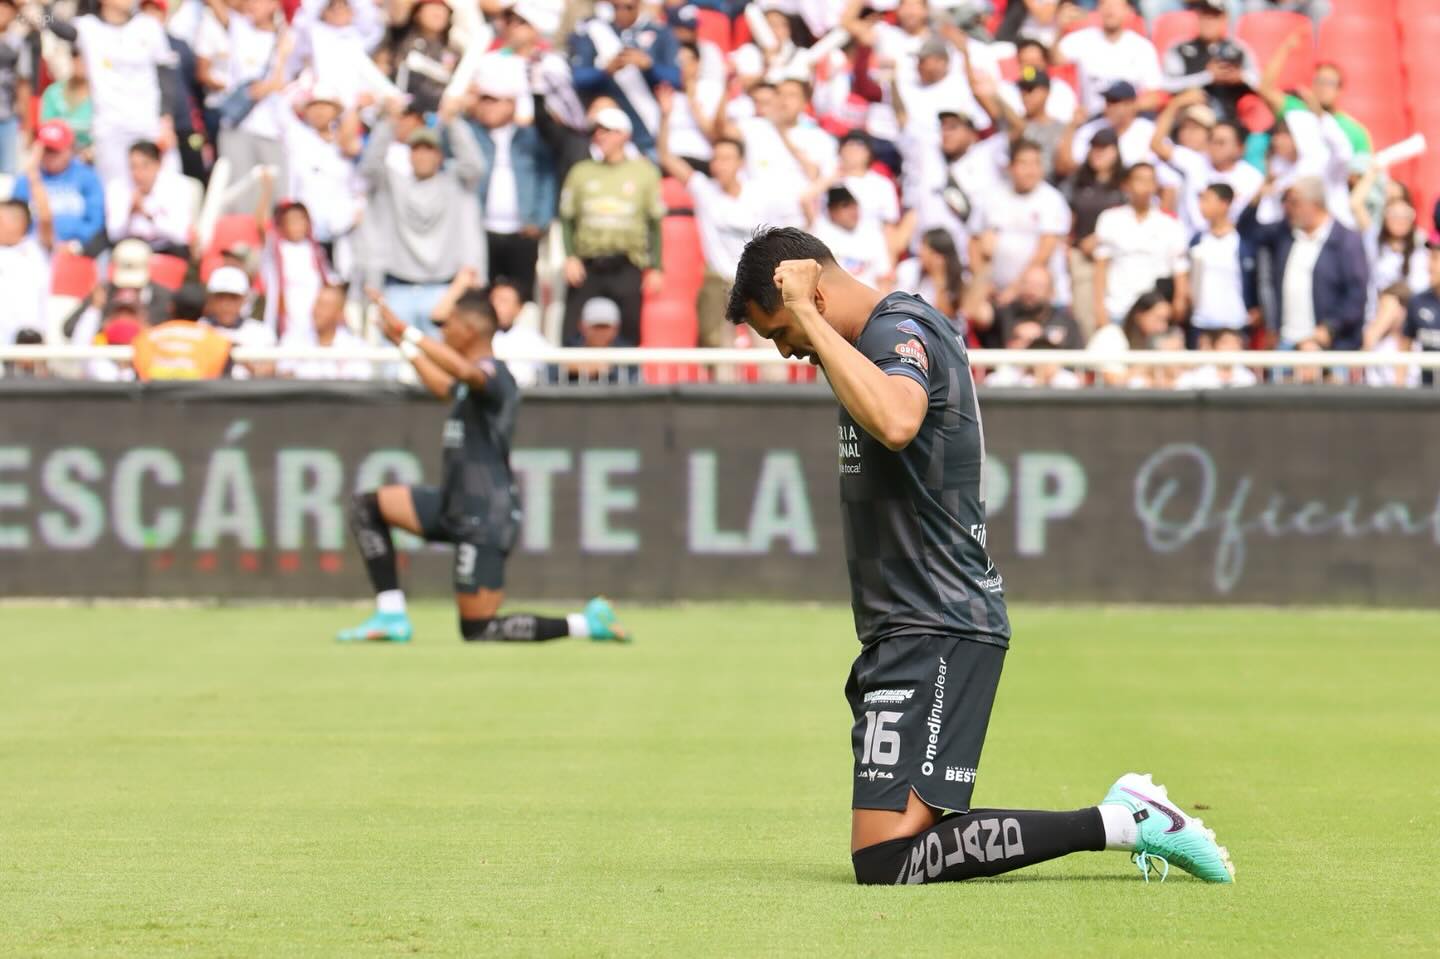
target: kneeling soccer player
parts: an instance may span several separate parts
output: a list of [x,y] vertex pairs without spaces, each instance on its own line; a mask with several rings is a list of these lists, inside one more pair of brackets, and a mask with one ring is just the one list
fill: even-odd
[[443,341],[428,338],[399,320],[374,291],[369,294],[380,310],[385,335],[399,346],[428,390],[452,406],[443,431],[443,484],[439,487],[393,485],[355,495],[349,520],[377,597],[377,612],[359,626],[339,633],[340,641],[410,641],[413,631],[399,584],[391,527],[398,527],[433,541],[455,545],[453,579],[462,636],[467,641],[544,641],[573,635],[602,641],[626,639],[608,602],[596,597],[581,612],[558,618],[523,614],[497,615],[503,599],[503,566],[519,529],[520,511],[509,460],[519,401],[518,386],[504,363],[494,357],[491,344],[497,321],[484,290],[474,289],[459,295],[443,328]]
[[862,646],[845,689],[854,718],[851,736],[854,759],[851,850],[856,882],[870,884],[942,882],[992,876],[1081,851],[1130,850],[1145,875],[1174,865],[1206,881],[1231,882],[1234,868],[1211,831],[1176,807],[1148,775],[1125,774],[1098,805],[1067,812],[969,807],[986,730],[1010,635],[1002,578],[987,554],[982,478],[984,455],[983,431],[966,349],[946,318],[919,298],[901,292],[883,296],[843,270],[823,243],[797,229],[764,229],[751,239],[740,260],[727,315],[774,342],[782,355],[804,357],[821,366],[840,404],[838,438],[842,515],[856,629]]

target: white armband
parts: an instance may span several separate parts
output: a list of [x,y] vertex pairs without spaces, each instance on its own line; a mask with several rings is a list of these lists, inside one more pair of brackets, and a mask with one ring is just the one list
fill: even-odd
[[423,341],[424,337],[423,333],[418,329],[412,326],[407,326],[402,336],[404,343],[417,346]]

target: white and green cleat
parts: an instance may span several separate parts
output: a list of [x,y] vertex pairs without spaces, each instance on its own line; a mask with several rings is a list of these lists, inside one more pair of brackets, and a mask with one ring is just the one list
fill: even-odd
[[383,613],[377,611],[359,626],[342,630],[337,634],[336,639],[341,642],[377,642],[408,643],[413,637],[413,626],[405,613]]
[[583,611],[590,639],[597,641],[612,641],[626,643],[631,642],[633,638],[619,623],[612,605],[602,597],[596,597],[589,601]]
[[1189,816],[1172,803],[1165,787],[1154,782],[1150,774],[1129,773],[1116,780],[1102,803],[1123,805],[1136,820],[1138,835],[1134,859],[1148,883],[1152,869],[1159,872],[1162,882],[1168,873],[1169,865],[1173,865],[1206,882],[1233,883],[1235,871],[1227,849],[1217,843],[1214,831],[1205,827],[1203,821]]

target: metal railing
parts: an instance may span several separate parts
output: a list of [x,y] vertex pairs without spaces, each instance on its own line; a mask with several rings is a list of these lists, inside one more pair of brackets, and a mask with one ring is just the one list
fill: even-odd
[[[1080,372],[1182,370],[1204,367],[1251,370],[1284,381],[1308,372],[1327,372],[1333,380],[1344,380],[1347,371],[1383,371],[1394,374],[1401,384],[1423,371],[1440,370],[1440,352],[1175,351],[1094,352],[1083,350],[1036,350],[974,349],[969,354],[972,367],[988,372],[1007,367],[1031,371],[1058,368]],[[804,380],[795,374],[810,368],[804,361],[786,358],[768,347],[743,349],[650,348],[554,348],[511,351],[504,356],[507,362],[566,368],[594,365],[654,370],[678,368],[713,371],[766,371]],[[310,347],[235,348],[232,355],[235,362],[249,364],[326,361],[370,364],[372,377],[392,379],[409,365],[395,348],[388,346],[336,348]],[[0,345],[0,363],[42,363],[54,365],[59,375],[85,379],[87,364],[97,361],[127,365],[132,355],[130,346],[68,345]]]

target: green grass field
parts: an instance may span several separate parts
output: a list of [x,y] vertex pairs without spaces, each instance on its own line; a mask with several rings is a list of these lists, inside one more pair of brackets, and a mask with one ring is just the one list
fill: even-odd
[[361,614],[358,607],[216,609],[0,606],[0,956],[627,956],[1350,955],[1440,954],[1440,777],[1438,773],[1440,620],[1432,614],[1266,611],[1021,609],[975,798],[976,804],[1070,808],[1095,803],[1118,773],[1152,770],[1182,805],[1199,803],[1238,863],[1235,887],[1208,887],[1179,874],[1147,886],[1123,854],[1086,854],[992,881],[920,888],[855,888],[848,861],[849,715],[841,691],[855,647],[846,609],[761,604],[627,610],[641,641],[629,648],[568,641],[540,647],[461,645],[448,607],[422,606],[412,647],[338,647],[328,637]]

